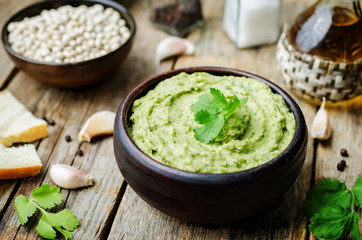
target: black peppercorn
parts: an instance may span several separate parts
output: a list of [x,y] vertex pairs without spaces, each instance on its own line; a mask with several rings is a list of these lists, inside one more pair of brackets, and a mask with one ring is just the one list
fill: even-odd
[[49,121],[45,116],[41,118],[49,124],[49,125],[54,126],[55,125],[55,121],[51,119]]
[[72,140],[71,137],[72,136],[66,135],[65,138],[66,141],[69,142]]
[[344,148],[343,147],[340,151],[341,156],[347,157],[348,155],[348,153],[346,149]]
[[337,165],[337,170],[338,170],[342,172],[343,172],[346,166],[346,161],[345,160],[341,160]]
[[49,121],[48,119],[48,124],[52,126],[56,125],[55,124],[55,121],[51,119]]
[[77,150],[77,155],[81,157],[84,155],[83,151],[80,149]]

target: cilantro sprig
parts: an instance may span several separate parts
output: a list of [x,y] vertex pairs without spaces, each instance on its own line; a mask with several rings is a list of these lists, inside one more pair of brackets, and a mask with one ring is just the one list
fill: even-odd
[[309,230],[319,239],[339,239],[348,236],[351,232],[354,240],[361,240],[361,235],[358,228],[358,215],[356,211],[357,207],[362,208],[362,176],[357,179],[354,187],[352,189],[348,189],[345,184],[336,179],[325,178],[325,179],[318,183],[317,187],[308,191],[306,199],[303,203],[304,205],[304,211],[307,216],[311,217],[310,220]]
[[56,230],[62,234],[66,238],[64,239],[69,239],[73,237],[72,231],[78,227],[79,223],[77,219],[69,209],[65,209],[57,213],[50,213],[45,210],[51,208],[62,203],[63,197],[60,191],[59,187],[51,187],[48,183],[33,190],[31,199],[29,199],[23,195],[20,195],[15,198],[15,202],[14,204],[20,221],[22,225],[26,224],[29,218],[34,215],[38,208],[42,215],[36,228],[38,234],[44,238],[49,239],[55,239],[57,235]]
[[194,128],[195,136],[197,140],[204,143],[208,143],[216,138],[220,133],[225,123],[226,119],[230,117],[235,110],[242,104],[246,103],[248,99],[247,97],[240,99],[234,96],[228,101],[220,90],[214,88],[210,88],[210,94],[208,93],[200,95],[198,101],[190,106],[190,110],[195,113],[195,121],[204,126]]

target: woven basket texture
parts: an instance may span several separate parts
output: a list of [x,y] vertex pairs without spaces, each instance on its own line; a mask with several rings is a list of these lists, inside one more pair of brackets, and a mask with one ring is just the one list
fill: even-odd
[[286,36],[287,28],[285,27],[277,45],[277,51],[276,55],[278,68],[287,86],[298,95],[310,100],[321,100],[323,96],[329,101],[342,101],[351,99],[361,94],[362,94],[362,59],[356,62],[352,63],[336,62],[324,59],[320,57],[298,51],[295,47],[290,44]]

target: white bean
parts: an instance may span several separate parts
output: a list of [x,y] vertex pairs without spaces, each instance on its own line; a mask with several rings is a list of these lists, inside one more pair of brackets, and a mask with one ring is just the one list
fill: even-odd
[[97,4],[90,7],[83,5],[78,7],[74,7],[67,5],[57,8],[59,9],[44,10],[37,16],[26,18],[19,22],[13,22],[8,25],[7,29],[9,32],[8,40],[13,50],[18,53],[26,57],[39,61],[60,63],[79,62],[102,56],[120,47],[130,36],[130,32],[120,14],[112,8],[108,8],[104,9],[103,5]]

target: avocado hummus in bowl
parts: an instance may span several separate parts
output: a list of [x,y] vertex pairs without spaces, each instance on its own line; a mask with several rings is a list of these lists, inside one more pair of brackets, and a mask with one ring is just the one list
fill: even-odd
[[[273,93],[267,85],[255,79],[235,76],[215,76],[205,72],[187,73],[183,72],[161,82],[144,96],[134,102],[130,119],[129,131],[132,139],[140,149],[151,157],[169,166],[186,171],[206,173],[224,173],[240,171],[255,167],[264,163],[275,157],[285,149],[291,141],[295,132],[295,121],[294,117],[279,94]],[[196,103],[200,96],[209,94],[211,88],[218,89],[228,100],[233,96],[247,99],[246,103],[239,106],[224,123],[220,136],[208,143],[198,141],[195,137],[194,128],[201,126],[195,119],[195,113],[190,110],[190,106]]]
[[221,224],[251,217],[273,206],[292,185],[300,173],[306,156],[307,130],[303,114],[294,100],[282,89],[273,83],[259,76],[239,70],[213,67],[195,67],[175,70],[158,75],[143,82],[133,89],[121,103],[116,116],[114,134],[114,149],[116,161],[125,180],[140,197],[155,208],[170,215],[192,222],[206,224]]

